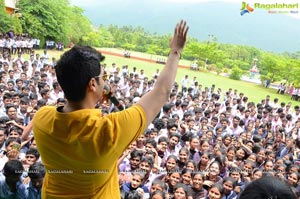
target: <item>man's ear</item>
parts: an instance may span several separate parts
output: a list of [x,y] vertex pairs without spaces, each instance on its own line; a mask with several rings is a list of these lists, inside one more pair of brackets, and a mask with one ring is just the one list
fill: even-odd
[[96,86],[97,88],[97,82],[95,78],[91,78],[88,84],[88,89],[91,91],[95,92],[97,90]]

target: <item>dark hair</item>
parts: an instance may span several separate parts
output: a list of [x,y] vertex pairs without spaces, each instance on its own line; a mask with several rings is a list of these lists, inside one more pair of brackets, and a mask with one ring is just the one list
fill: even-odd
[[142,157],[141,162],[141,163],[144,162],[148,163],[151,169],[152,169],[154,165],[154,161],[151,157],[146,156]]
[[143,155],[143,152],[140,150],[134,149],[136,150],[133,150],[130,154],[130,159],[132,159],[136,157],[139,157],[137,158],[142,159]]
[[166,197],[165,193],[159,190],[154,191],[151,195],[150,198],[153,198],[154,195],[160,195],[163,199],[167,198]]
[[231,177],[229,175],[227,178],[226,176],[223,180],[223,184],[226,182],[231,182],[231,183],[233,187],[234,190],[235,187],[237,182],[235,181],[236,180]]
[[20,144],[21,144],[21,140],[22,139],[18,138],[11,137],[9,138],[5,141],[5,146],[7,146],[12,142],[16,142]]
[[165,122],[160,118],[156,118],[155,120],[154,118],[153,124],[156,129],[158,129],[158,131],[159,131],[165,127]]
[[9,134],[10,133],[13,131],[17,132],[20,136],[22,135],[23,131],[22,129],[16,126],[12,126],[9,130]]
[[166,182],[165,184],[162,180],[158,179],[156,179],[152,182],[151,186],[156,185],[158,185],[161,186],[165,191],[167,188]]
[[296,195],[293,192],[290,186],[285,182],[281,180],[276,177],[271,176],[267,176],[256,180],[250,183],[241,194],[239,198],[240,199],[254,199],[252,198],[259,199],[271,198],[282,199],[296,199]]
[[176,189],[181,188],[184,190],[186,197],[187,199],[188,193],[188,188],[185,184],[181,183],[177,183],[174,188],[173,191],[174,189],[174,193]]
[[125,195],[125,199],[140,199],[144,197],[136,190],[132,190],[134,191],[131,191]]
[[181,175],[188,173],[192,174],[191,175],[192,177],[193,171],[192,170],[185,168],[181,171]]
[[44,178],[46,171],[46,170],[43,164],[39,162],[37,162],[33,164],[29,167],[28,175],[31,179],[42,178]]
[[177,157],[177,156],[171,154],[171,156],[170,154],[167,158],[167,162],[169,159],[174,159],[176,162],[178,158]]
[[221,195],[221,199],[224,193],[224,190],[223,185],[219,183],[216,183],[212,185],[209,189],[209,190],[213,188],[217,188],[219,191]]
[[22,163],[18,160],[9,160],[4,166],[3,170],[3,174],[8,178],[9,177],[21,177],[22,174],[24,170]]
[[152,138],[148,138],[145,143],[145,145],[148,144],[152,145],[155,149],[157,145],[157,142]]
[[105,57],[99,52],[95,49],[87,46],[74,46],[72,49],[63,54],[61,58],[57,63],[55,67],[56,75],[57,75],[57,79],[65,95],[68,100],[77,102],[81,100],[85,97],[85,89],[90,79],[101,74],[101,67],[100,62],[104,60]]
[[6,112],[8,112],[8,109],[13,108],[17,110],[15,105],[13,104],[9,104],[5,106]]
[[161,136],[158,140],[158,144],[160,144],[162,142],[166,142],[168,144],[169,143],[169,139],[167,137],[163,136]]
[[195,169],[197,168],[197,165],[195,161],[190,159],[188,160],[187,161],[185,164],[186,167],[188,163],[192,163]]
[[35,156],[37,160],[38,158],[39,160],[40,155],[37,149],[35,148],[31,148],[26,152],[26,156],[27,154],[31,154]]

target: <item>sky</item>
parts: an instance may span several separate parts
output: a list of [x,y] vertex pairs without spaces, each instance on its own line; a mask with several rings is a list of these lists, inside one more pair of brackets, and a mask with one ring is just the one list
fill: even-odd
[[243,44],[255,46],[265,50],[278,52],[291,51],[299,51],[300,41],[300,0],[243,0],[253,8],[255,3],[266,4],[283,3],[287,4],[291,3],[293,4],[298,3],[298,14],[270,14],[267,10],[255,8],[254,12],[240,16],[240,9],[242,6],[242,0],[111,0],[107,1],[103,0],[70,0],[71,4],[78,6],[84,9],[87,16],[96,27],[101,24],[106,25],[112,24],[120,26],[125,25],[140,26],[153,33],[164,34],[169,33],[168,31],[173,29],[174,23],[181,19],[185,19],[190,26],[189,35],[202,41],[207,39],[207,35],[212,34],[216,36],[219,42],[224,43]]
[[[123,4],[134,3],[138,1],[139,2],[149,2],[150,0],[111,0],[107,1],[101,0],[70,0],[71,4],[74,5],[81,7],[89,7],[104,6],[107,4],[116,4],[114,5]],[[151,0],[151,1],[155,6],[155,3],[163,3],[161,2],[173,4],[198,4],[210,2],[221,2],[235,4],[241,4],[242,0]],[[298,10],[298,14],[288,14],[290,17],[295,18],[300,20],[300,1],[298,0],[244,0],[247,3],[251,4],[258,3],[272,3],[270,4],[277,3],[286,3],[284,4],[293,3],[298,3],[299,5]]]

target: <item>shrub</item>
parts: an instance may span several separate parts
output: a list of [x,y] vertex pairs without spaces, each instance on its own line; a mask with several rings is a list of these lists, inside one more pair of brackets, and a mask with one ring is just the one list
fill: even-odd
[[241,69],[236,66],[234,67],[233,68],[229,77],[232,79],[236,80],[240,80],[242,76],[243,72]]

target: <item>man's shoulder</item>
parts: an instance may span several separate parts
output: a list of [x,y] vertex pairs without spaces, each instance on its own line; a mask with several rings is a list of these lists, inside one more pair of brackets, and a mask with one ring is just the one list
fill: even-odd
[[56,108],[58,107],[54,106],[44,106],[40,108],[37,112],[38,113],[40,113],[52,111],[56,111]]
[[47,115],[49,116],[50,114],[54,114],[56,112],[56,108],[58,107],[52,106],[44,106],[40,108],[35,114],[34,119],[44,117]]

